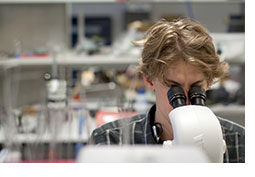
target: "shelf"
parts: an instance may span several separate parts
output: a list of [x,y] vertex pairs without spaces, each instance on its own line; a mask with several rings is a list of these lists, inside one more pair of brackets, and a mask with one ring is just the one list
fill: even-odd
[[[49,143],[53,140],[52,139],[50,135],[46,133],[47,134],[40,135],[29,133],[25,134],[17,134],[12,137],[12,140],[8,140],[16,143]],[[79,134],[70,136],[67,134],[62,134],[54,141],[58,143],[67,142],[75,142],[73,143],[80,142],[87,142],[88,140],[88,135],[86,134],[81,137],[80,137],[77,135]],[[0,144],[5,142],[5,138],[3,134],[3,130],[0,130]]]
[[[115,67],[115,68],[119,66],[122,67],[128,66],[132,64],[136,65],[138,62],[138,57],[132,56],[122,56],[102,55],[85,56],[69,55],[62,55],[57,57],[57,63],[58,65],[67,66],[86,67],[84,66],[91,67],[89,66],[110,67]],[[31,58],[22,58],[14,59],[0,60],[0,68],[11,68],[21,66],[49,66],[53,64],[53,59],[52,57],[42,58],[33,58],[29,57]]]
[[13,4],[18,3],[41,3],[39,4],[44,3],[109,3],[118,2],[118,0],[0,0],[0,4],[3,3]]
[[185,0],[130,0],[127,2],[142,3],[153,3],[162,2],[169,3],[173,2],[174,3],[178,2],[183,3],[192,2],[199,3],[206,2],[204,3],[209,2],[218,3],[216,2],[225,3],[230,3],[234,2],[239,3],[245,2],[245,0],[187,0],[189,1]]
[[[79,137],[78,132],[78,125],[71,127],[68,125],[66,124],[62,126],[62,130],[57,136],[54,142],[59,143],[66,143],[71,142],[69,143],[87,142],[89,137],[89,134],[92,132],[88,133],[85,129],[85,126],[81,135]],[[18,133],[12,136],[12,138],[8,141],[15,143],[49,143],[53,141],[51,134],[47,131],[42,134],[28,133]],[[5,142],[6,140],[5,141],[4,131],[2,127],[0,127],[0,144]],[[92,130],[97,127],[94,126],[96,126],[96,122],[93,120],[91,120],[91,130]]]
[[[139,55],[131,55],[124,54],[116,56],[112,54],[105,54],[89,55],[91,56],[85,55],[78,55],[71,53],[67,53],[63,54],[59,54],[57,57],[57,65],[76,67],[84,67],[97,66],[107,68],[125,67],[131,65],[137,65],[138,63]],[[212,33],[211,35],[216,46],[221,48],[222,52],[221,59],[222,59],[228,62],[240,63],[244,63],[245,61],[244,53],[245,49],[245,33]],[[11,68],[21,66],[49,66],[53,64],[53,59],[51,56],[49,57],[38,58],[34,57],[10,59],[0,60],[0,68]]]
[[[0,0],[0,4],[3,3],[13,3],[11,4],[20,3],[112,3],[116,2],[141,3],[151,3],[164,2],[168,3],[175,2],[187,2],[187,0],[53,0],[55,1],[49,0]],[[241,3],[246,1],[244,0],[189,0],[189,2],[225,2],[229,3],[234,2]]]

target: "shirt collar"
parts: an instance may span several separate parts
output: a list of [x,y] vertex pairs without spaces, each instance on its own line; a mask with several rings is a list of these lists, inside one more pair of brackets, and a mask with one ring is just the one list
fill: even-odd
[[146,128],[145,131],[145,136],[146,142],[144,143],[149,144],[156,144],[156,142],[153,136],[152,130],[152,126],[154,123],[156,108],[156,104],[154,104],[148,111],[146,115],[145,128]]

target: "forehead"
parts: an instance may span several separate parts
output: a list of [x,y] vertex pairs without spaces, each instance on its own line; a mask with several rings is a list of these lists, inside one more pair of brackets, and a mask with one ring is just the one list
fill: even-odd
[[189,64],[185,62],[178,62],[172,64],[166,69],[165,74],[165,79],[170,80],[181,81],[194,80],[201,79],[205,79],[205,76],[202,70],[199,68],[193,65]]

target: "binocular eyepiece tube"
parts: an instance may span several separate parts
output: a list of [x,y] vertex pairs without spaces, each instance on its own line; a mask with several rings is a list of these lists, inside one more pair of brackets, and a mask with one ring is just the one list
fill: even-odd
[[167,92],[169,102],[173,107],[174,108],[186,105],[186,97],[184,92],[182,88],[177,86],[173,86],[173,88],[172,86],[170,90],[169,88],[168,94]]
[[194,105],[198,105],[205,106],[206,98],[205,90],[201,87],[199,86],[196,86],[192,87],[189,91],[189,99],[191,104]]
[[[175,108],[186,105],[186,97],[184,92],[182,88],[177,86],[174,86],[170,88],[167,94],[168,95],[169,103]],[[190,89],[188,94],[189,98],[190,104],[194,105],[198,105],[205,106],[206,97],[205,90],[200,86],[195,86]]]

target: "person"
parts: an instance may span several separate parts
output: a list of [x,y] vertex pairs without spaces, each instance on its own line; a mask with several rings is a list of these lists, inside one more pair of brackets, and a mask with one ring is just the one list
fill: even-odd
[[[89,143],[98,145],[107,144],[109,145],[114,144],[162,144],[163,141],[169,140],[173,140],[173,129],[168,115],[174,109],[169,103],[167,95],[168,90],[174,86],[178,86],[183,89],[187,97],[189,89],[194,86],[201,86],[204,90],[208,90],[215,80],[222,78],[227,75],[229,65],[225,62],[220,60],[213,43],[208,31],[204,26],[193,20],[186,18],[182,18],[171,21],[164,20],[163,18],[149,28],[147,32],[144,40],[133,42],[138,45],[143,45],[142,53],[138,68],[138,72],[142,75],[146,87],[154,92],[156,97],[156,104],[151,107],[146,114],[138,115],[131,117],[117,120],[103,125],[97,128],[92,132]],[[228,120],[218,117],[227,147],[224,156],[224,162],[245,162],[245,130],[242,126]],[[158,131],[158,138],[154,132],[152,126],[156,126]],[[186,103],[189,104],[188,98]]]

